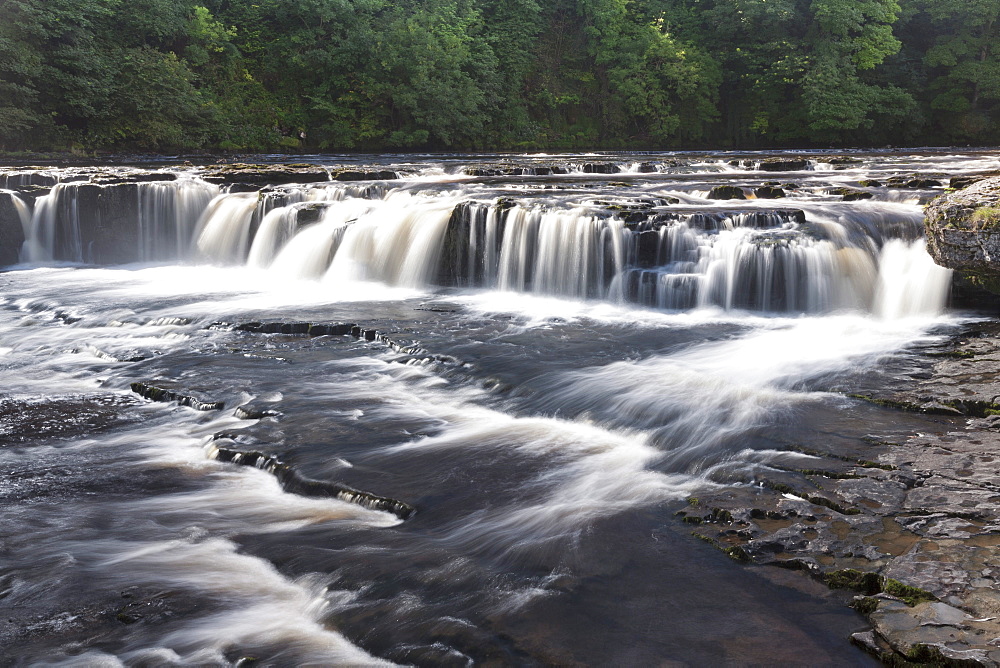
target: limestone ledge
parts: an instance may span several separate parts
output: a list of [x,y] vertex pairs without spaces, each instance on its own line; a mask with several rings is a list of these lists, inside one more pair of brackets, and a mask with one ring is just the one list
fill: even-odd
[[808,470],[774,471],[744,487],[731,487],[690,499],[676,517],[700,537],[739,561],[800,570],[834,588],[854,592],[852,606],[868,618],[873,630],[853,635],[852,641],[890,665],[1000,666],[1000,482],[995,474],[1000,450],[1000,321],[985,321],[966,327],[942,347],[912,351],[920,369],[877,394],[844,392],[846,401],[867,401],[887,411],[911,411],[942,416],[933,433],[872,433],[866,459],[839,457],[829,453],[803,452],[820,458]]

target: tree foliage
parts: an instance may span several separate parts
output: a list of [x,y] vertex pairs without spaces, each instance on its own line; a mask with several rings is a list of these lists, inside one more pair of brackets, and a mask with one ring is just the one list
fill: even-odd
[[319,150],[579,148],[642,148],[959,142],[996,143],[1000,138],[1000,2],[993,0],[397,0],[0,0],[0,149],[267,150]]

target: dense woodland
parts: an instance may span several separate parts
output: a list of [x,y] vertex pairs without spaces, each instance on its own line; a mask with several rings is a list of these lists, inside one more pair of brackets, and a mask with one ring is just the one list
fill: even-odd
[[998,0],[375,0],[0,0],[0,150],[280,151],[406,150],[743,147],[1000,143],[1000,9]]

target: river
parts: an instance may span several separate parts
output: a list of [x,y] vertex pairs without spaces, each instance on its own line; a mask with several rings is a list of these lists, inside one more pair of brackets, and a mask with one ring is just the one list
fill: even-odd
[[[109,166],[115,175],[169,171],[173,178],[138,182],[133,214],[113,226],[88,220],[80,169],[8,170],[5,182],[23,220],[21,262],[0,273],[0,596],[2,665],[365,665],[749,665],[873,665],[847,638],[866,624],[841,597],[801,574],[739,564],[695,536],[674,513],[705,490],[758,487],[772,473],[814,468],[818,459],[863,453],[874,436],[934,428],[929,417],[891,413],[845,396],[856,385],[876,386],[905,366],[914,349],[942,339],[967,315],[946,309],[950,273],[932,264],[923,248],[921,203],[941,192],[948,176],[996,169],[1000,161],[989,152],[932,151],[783,154],[800,168],[770,172],[758,153],[296,157],[295,163],[395,171],[395,180],[275,184],[262,191],[210,182],[204,168],[166,159],[152,166]],[[137,381],[226,408],[146,400],[131,389]],[[886,188],[887,179],[918,177],[942,182]],[[718,185],[741,186],[747,199],[718,199]],[[40,173],[53,181],[41,192],[23,187]],[[114,244],[123,262],[102,262]]]

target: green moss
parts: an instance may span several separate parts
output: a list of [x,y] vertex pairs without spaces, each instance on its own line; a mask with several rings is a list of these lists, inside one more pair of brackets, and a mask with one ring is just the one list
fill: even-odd
[[872,596],[857,597],[849,606],[853,608],[861,614],[865,615],[869,615],[877,609],[880,600]]
[[954,351],[933,352],[925,354],[929,357],[946,358],[967,359],[976,357],[974,353],[967,351],[959,351]]
[[733,516],[728,510],[719,508],[712,508],[711,514],[706,520],[710,522],[721,523],[731,523],[733,520]]
[[890,408],[907,412],[925,412],[922,406],[910,402],[885,398],[878,398],[870,395],[849,393],[845,396],[864,401],[881,407]]
[[938,600],[935,596],[929,592],[871,572],[865,572],[854,569],[844,569],[827,573],[823,576],[823,580],[831,589],[847,589],[856,591],[868,597],[881,593],[885,593],[900,599],[911,607],[921,602]]
[[688,504],[694,507],[698,507],[700,500],[696,497],[690,497],[686,500]]
[[752,560],[750,556],[742,546],[733,546],[723,550],[727,555],[734,560],[743,563],[748,563]]
[[927,601],[937,601],[936,597],[928,591],[906,585],[896,580],[886,578],[883,584],[883,591],[902,600],[911,606]]
[[721,549],[717,542],[712,538],[708,536],[692,530],[691,535],[696,538],[710,544],[714,547]]
[[832,589],[847,589],[857,591],[867,596],[872,596],[882,592],[882,577],[875,573],[865,572],[854,569],[844,569],[827,573],[823,577],[824,582]]
[[969,220],[976,224],[976,228],[993,227],[1000,225],[1000,207],[992,206],[984,206],[975,210],[970,216]]

